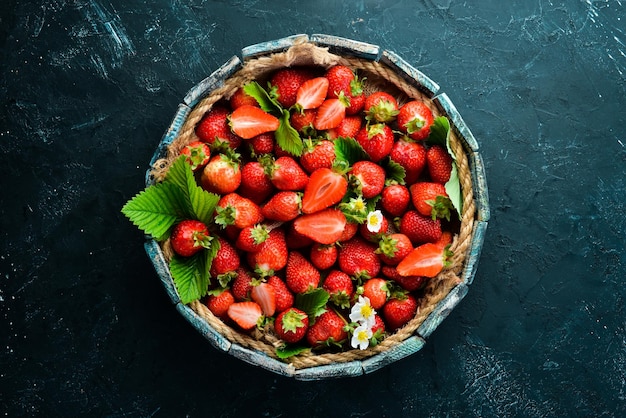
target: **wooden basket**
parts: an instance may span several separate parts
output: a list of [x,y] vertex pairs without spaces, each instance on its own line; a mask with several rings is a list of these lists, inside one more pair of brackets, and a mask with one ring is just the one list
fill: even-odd
[[146,186],[151,185],[163,178],[170,164],[179,154],[183,147],[197,138],[194,131],[196,125],[207,111],[220,99],[228,99],[239,87],[252,80],[261,80],[276,69],[296,65],[314,65],[327,68],[340,63],[358,71],[370,84],[383,83],[387,91],[392,91],[400,104],[411,98],[419,99],[428,104],[435,116],[447,116],[451,125],[451,147],[456,157],[463,199],[460,228],[451,248],[454,254],[451,267],[443,271],[427,284],[416,315],[410,322],[375,346],[364,350],[355,349],[338,353],[316,354],[309,352],[284,360],[276,358],[275,345],[279,342],[268,335],[246,335],[228,326],[210,312],[204,304],[198,301],[187,305],[181,303],[168,267],[171,251],[167,245],[148,238],[145,248],[165,288],[179,312],[215,347],[251,364],[301,380],[317,380],[335,377],[354,376],[372,372],[414,353],[421,349],[427,338],[467,293],[475,274],[489,216],[488,196],[484,168],[476,141],[447,95],[439,92],[439,85],[391,51],[380,51],[378,46],[333,36],[316,34],[312,35],[297,35],[244,48],[240,57],[234,56],[220,68],[189,91],[155,152],[146,175]]

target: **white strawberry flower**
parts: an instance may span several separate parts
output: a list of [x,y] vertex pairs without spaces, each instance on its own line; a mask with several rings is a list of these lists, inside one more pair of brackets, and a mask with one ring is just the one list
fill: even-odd
[[366,327],[371,330],[375,323],[375,316],[376,312],[371,306],[369,298],[363,296],[359,296],[358,302],[354,304],[351,310],[349,317],[351,321],[359,324]]
[[358,348],[364,350],[368,348],[370,340],[373,334],[371,328],[366,325],[368,324],[363,324],[355,328],[352,336],[351,343],[352,348]]
[[383,216],[381,210],[376,210],[368,213],[366,222],[367,228],[370,232],[375,233],[379,233],[382,226],[383,220]]

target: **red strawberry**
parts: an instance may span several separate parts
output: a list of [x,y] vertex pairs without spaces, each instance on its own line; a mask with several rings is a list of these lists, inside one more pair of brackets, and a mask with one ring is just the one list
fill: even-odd
[[351,87],[351,91],[360,91],[357,94],[353,93],[347,96],[349,100],[349,105],[346,109],[346,115],[356,115],[361,112],[364,108],[366,100],[366,96],[361,87],[361,81],[356,78],[350,85],[357,85],[360,87]]
[[453,238],[453,234],[449,231],[443,231],[441,236],[440,239],[433,243],[435,244],[443,248],[444,248],[449,245],[452,244]]
[[257,161],[250,161],[243,166],[241,170],[241,183],[237,193],[247,198],[258,204],[265,200],[275,189],[270,178],[267,174],[263,165]]
[[265,159],[262,162],[273,185],[280,190],[290,190],[295,191],[304,190],[305,187],[309,180],[308,176],[298,163],[292,157],[284,156],[273,161],[270,159]]
[[285,267],[287,263],[288,252],[283,229],[277,228],[270,231],[270,235],[261,246],[258,252],[248,253],[247,260],[250,266],[264,276],[270,276]]
[[399,284],[402,288],[408,291],[414,291],[422,287],[429,278],[422,276],[403,276],[398,273],[395,266],[384,265],[381,270],[383,275],[388,278]]
[[404,180],[407,185],[410,185],[416,182],[420,176],[426,164],[426,148],[420,143],[416,143],[403,137],[393,144],[390,154],[391,159],[401,165],[405,170],[406,174]]
[[389,232],[390,224],[389,220],[383,216],[381,222],[375,226],[379,228],[378,230],[372,231],[369,230],[368,225],[373,220],[369,220],[359,226],[359,232],[362,237],[368,241],[373,243],[378,244],[379,240],[383,237]]
[[339,270],[332,270],[327,276],[324,281],[322,287],[324,289],[330,294],[330,301],[339,307],[346,309],[350,307],[350,302],[354,294],[354,286],[350,276]]
[[273,75],[270,81],[273,93],[278,101],[283,107],[288,108],[296,104],[297,92],[300,87],[305,81],[314,77],[314,76],[310,69],[302,67],[294,67],[292,68],[283,68],[276,71]]
[[413,246],[410,240],[406,235],[399,233],[395,233],[383,236],[379,242],[378,252],[379,252],[381,261],[385,264],[390,265],[396,265],[401,261],[413,250]]
[[225,194],[233,192],[238,188],[241,182],[241,173],[238,159],[234,156],[229,156],[225,154],[219,154],[214,156],[204,168],[200,178],[200,184],[205,190],[219,194]]
[[417,300],[410,294],[406,294],[402,296],[390,299],[385,305],[382,312],[384,319],[390,330],[394,330],[403,326],[411,320],[416,315],[418,307]]
[[218,289],[218,290],[210,294],[207,298],[205,303],[209,310],[216,316],[222,319],[226,319],[228,309],[235,301],[234,297],[230,289]]
[[299,109],[312,109],[317,108],[325,101],[329,83],[328,79],[324,77],[317,77],[308,80],[301,84],[297,91],[296,102],[296,107]]
[[335,158],[335,152],[334,143],[328,140],[323,140],[315,142],[306,139],[305,143],[305,147],[300,158],[300,163],[305,170],[310,174],[317,169],[322,168],[332,168]]
[[340,99],[326,99],[317,110],[317,114],[314,123],[314,128],[317,130],[326,130],[336,128],[344,120],[346,113],[346,103]]
[[368,298],[370,302],[371,307],[377,310],[383,307],[387,301],[390,294],[389,290],[387,286],[387,280],[380,278],[371,278],[363,283],[363,296]]
[[263,216],[267,219],[283,222],[287,222],[293,220],[300,214],[301,198],[299,192],[289,191],[280,191],[270,198],[261,209]]
[[328,130],[328,137],[331,139],[342,137],[347,138],[345,137],[355,138],[362,126],[362,118],[359,116],[346,116],[340,124],[335,128]]
[[343,233],[337,241],[341,243],[348,241],[354,237],[357,233],[359,229],[359,224],[352,222],[346,222],[346,224],[344,227]]
[[338,261],[339,268],[345,273],[351,276],[359,278],[371,278],[377,276],[380,271],[381,264],[378,256],[375,252],[376,246],[358,237],[355,237],[350,240],[343,243],[339,252]]
[[233,276],[235,272],[240,266],[240,257],[233,245],[226,240],[218,236],[220,246],[211,264],[210,271],[211,277],[216,278],[220,281],[220,276],[225,275]]
[[406,186],[398,184],[394,184],[388,186],[383,189],[381,197],[381,207],[390,215],[396,217],[401,216],[407,209],[410,202],[410,194],[408,189]]
[[[319,168],[312,172],[302,198],[302,211],[307,214],[310,214],[327,208],[340,202],[347,192],[348,182],[343,175],[328,168]],[[383,171],[383,182],[384,180],[384,169]]]
[[275,144],[275,138],[273,132],[268,132],[253,137],[245,141],[250,147],[251,154],[253,157],[265,154],[269,154],[273,152]]
[[289,249],[298,249],[306,247],[314,244],[314,241],[310,238],[298,232],[295,228],[293,222],[292,222],[287,225],[286,238],[287,245]]
[[290,117],[290,124],[294,129],[300,133],[304,133],[313,128],[313,124],[317,115],[317,109],[307,109],[301,112],[297,111],[291,112]]
[[243,87],[240,87],[231,97],[229,100],[230,107],[234,110],[244,105],[259,106],[259,105],[255,98],[249,95],[245,92]]
[[296,308],[291,308],[280,313],[276,318],[274,325],[275,332],[279,338],[287,343],[296,343],[304,338],[308,330],[309,324],[309,319],[306,313]]
[[249,199],[243,197],[236,193],[230,193],[221,197],[216,206],[216,211],[215,222],[222,227],[233,225],[237,228],[240,229],[259,223],[264,219],[259,206]]
[[394,137],[393,132],[389,126],[385,124],[379,123],[377,124],[367,125],[359,130],[355,138],[358,143],[362,146],[373,162],[378,162],[390,154],[394,143]]
[[450,219],[450,213],[453,208],[452,203],[448,196],[444,185],[440,183],[430,182],[419,182],[414,184],[409,188],[413,205],[414,205],[418,212],[424,216],[429,216],[434,219],[441,218]]
[[318,243],[314,243],[311,247],[310,256],[310,260],[313,265],[320,270],[324,270],[329,268],[333,266],[337,260],[338,252],[337,246],[333,244],[327,245]]
[[373,122],[378,122],[387,123],[393,121],[398,113],[398,105],[396,100],[390,93],[379,91],[373,93],[366,97],[364,108],[367,120]]
[[432,243],[427,243],[421,245],[416,248],[399,263],[396,268],[397,272],[403,276],[416,276],[435,277],[445,267],[449,264],[448,259],[452,254],[448,249]]
[[372,327],[372,331],[373,335],[370,341],[370,346],[374,346],[384,339],[385,329],[385,325],[383,320],[381,316],[377,314],[374,314],[375,323]]
[[248,226],[242,229],[238,235],[235,245],[238,249],[248,252],[255,252],[259,250],[261,245],[269,236],[269,231],[266,225],[260,224],[252,226]]
[[229,123],[233,132],[242,138],[249,139],[261,134],[268,132],[276,131],[280,124],[279,119],[256,106],[243,105],[232,112],[229,118]]
[[231,290],[235,299],[238,301],[250,300],[250,295],[253,285],[254,277],[247,270],[240,266],[236,271],[236,275],[231,284]]
[[314,241],[323,244],[331,244],[335,242],[342,236],[346,221],[345,215],[340,211],[336,209],[325,209],[318,212],[301,216],[295,219],[293,224],[295,229],[301,234],[310,238]]
[[404,214],[400,220],[399,231],[409,237],[409,238],[414,245],[417,245],[428,242],[435,242],[440,239],[442,234],[441,223],[439,219],[434,220],[430,217],[424,216],[414,210],[409,210]]
[[210,148],[207,144],[201,141],[193,141],[182,149],[180,153],[183,155],[187,156],[186,161],[190,164],[193,171],[197,171],[205,166],[209,162],[211,153]]
[[238,326],[244,330],[249,330],[258,325],[263,315],[262,308],[258,303],[250,301],[243,302],[236,302],[229,306],[227,313],[229,318],[231,318]]
[[433,145],[428,150],[426,154],[426,159],[429,173],[432,181],[438,183],[444,184],[449,181],[452,169],[452,157],[445,148],[439,145]]
[[321,278],[319,271],[299,252],[294,250],[289,253],[287,262],[285,280],[288,288],[294,293],[299,294],[318,287]]
[[314,324],[310,326],[308,332],[307,330],[306,339],[310,346],[315,347],[327,346],[340,344],[348,338],[348,332],[344,329],[346,322],[338,313],[331,309],[328,309],[325,313],[321,314],[316,320]]
[[241,138],[234,134],[230,129],[228,122],[228,117],[230,113],[230,110],[223,106],[217,105],[211,108],[204,116],[196,127],[195,131],[200,140],[207,143],[212,144],[217,140],[221,142],[225,142],[229,144],[230,148],[235,149],[241,144]]
[[343,91],[343,95],[351,95],[351,84],[355,78],[355,74],[349,67],[342,65],[336,65],[326,70],[325,77],[329,80],[329,85],[327,91],[327,98],[338,98]]
[[421,101],[414,100],[406,103],[401,107],[397,115],[397,121],[399,129],[403,132],[408,134],[413,140],[424,140],[429,136],[431,126],[433,122],[433,115],[431,110]]
[[274,288],[276,304],[276,312],[281,312],[293,306],[294,302],[294,296],[287,286],[286,283],[277,276],[271,276],[266,282]]
[[350,174],[351,179],[365,199],[370,199],[380,194],[384,188],[386,176],[385,170],[380,166],[371,161],[363,160],[353,164]]
[[204,248],[209,248],[212,239],[206,225],[200,221],[194,220],[183,220],[176,225],[173,229],[170,238],[170,242],[173,250],[177,254],[184,257],[189,257],[199,252]]
[[273,316],[276,310],[276,305],[275,292],[274,287],[265,282],[262,282],[256,285],[253,285],[251,292],[251,298],[261,306],[264,315],[268,317]]

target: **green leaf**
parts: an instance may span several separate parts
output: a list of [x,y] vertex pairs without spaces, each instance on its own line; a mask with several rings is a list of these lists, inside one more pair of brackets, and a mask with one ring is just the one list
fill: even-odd
[[244,92],[251,96],[258,102],[260,107],[266,112],[278,114],[282,115],[283,111],[282,106],[275,100],[270,96],[268,92],[255,81],[253,81],[244,85]]
[[453,205],[457,212],[460,220],[462,211],[462,197],[456,162],[453,160],[451,175],[449,180],[444,186],[447,193]]
[[329,293],[325,290],[321,288],[317,288],[302,294],[297,294],[295,299],[294,306],[303,311],[309,316],[309,321],[311,326],[315,322],[315,318],[325,312],[326,312],[326,305],[330,297]]
[[289,121],[290,117],[289,111],[283,110],[280,119],[279,117],[280,123],[279,127],[275,132],[275,138],[278,145],[287,152],[295,156],[299,156],[302,154],[304,146],[303,142],[298,132],[291,126]]
[[335,140],[335,153],[336,159],[346,161],[351,165],[361,160],[370,160],[368,155],[363,148],[354,138],[344,137],[340,137]]
[[183,257],[176,255],[173,256],[169,264],[171,274],[183,304],[187,304],[193,301],[198,300],[207,294],[210,278],[209,271],[213,260],[220,246],[218,240],[212,239],[210,249],[203,250],[191,257]]
[[310,350],[310,348],[305,346],[297,345],[284,345],[276,348],[276,354],[279,359],[286,359],[293,356],[297,355]]
[[431,127],[429,136],[426,141],[430,144],[438,144],[444,146],[448,145],[450,126],[449,120],[445,116],[440,116],[435,118]]
[[185,217],[185,212],[179,208],[185,206],[185,196],[175,184],[169,183],[159,183],[150,186],[138,194],[124,205],[121,212],[130,219],[129,220],[145,233],[157,239],[162,239],[167,233],[172,225]]
[[403,166],[402,166],[395,161],[390,158],[385,158],[382,165],[385,170],[386,174],[386,181],[394,181],[399,184],[405,184],[405,180],[406,171]]

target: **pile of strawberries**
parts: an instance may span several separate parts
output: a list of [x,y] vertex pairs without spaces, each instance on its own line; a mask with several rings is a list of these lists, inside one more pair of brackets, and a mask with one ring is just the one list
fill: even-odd
[[[219,318],[244,332],[257,328],[273,333],[287,344],[318,348],[331,345],[369,347],[414,318],[418,308],[419,290],[445,267],[452,237],[458,221],[444,185],[450,178],[453,160],[445,145],[427,143],[434,119],[430,108],[417,99],[399,105],[393,96],[383,90],[365,94],[362,80],[348,67],[338,65],[331,68],[297,67],[280,69],[269,75],[267,88],[255,82],[240,88],[231,98],[213,105],[196,127],[197,140],[183,149],[201,187],[220,196],[212,225],[188,219],[176,224],[170,236],[173,251],[186,258],[218,241],[220,246],[210,266],[211,282],[204,303]],[[302,305],[308,294],[322,295],[323,306],[312,312]],[[362,328],[356,318],[367,318],[367,329]]]

